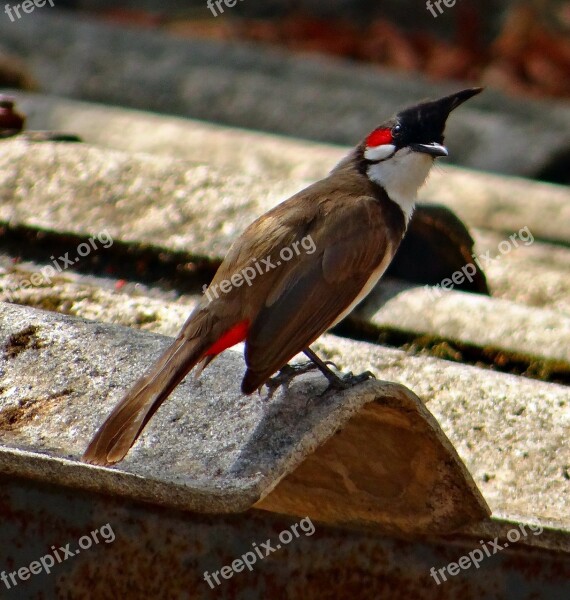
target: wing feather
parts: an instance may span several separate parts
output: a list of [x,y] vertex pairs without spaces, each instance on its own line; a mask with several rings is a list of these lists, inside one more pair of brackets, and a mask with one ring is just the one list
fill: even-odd
[[323,201],[321,208],[308,233],[313,239],[317,251],[310,255],[301,255],[275,285],[251,326],[246,342],[245,358],[248,369],[241,388],[246,393],[250,393],[259,387],[275,372],[296,354],[308,346],[326,330],[358,296],[374,272],[380,266],[387,252],[396,251],[390,241],[390,234],[381,205],[374,197],[364,196],[353,200],[350,204]]

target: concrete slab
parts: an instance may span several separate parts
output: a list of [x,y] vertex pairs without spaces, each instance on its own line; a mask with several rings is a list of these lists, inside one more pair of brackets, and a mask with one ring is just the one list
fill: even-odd
[[[186,251],[190,260],[213,264],[220,261],[236,236],[257,216],[302,185],[300,181],[262,178],[247,172],[239,173],[218,171],[214,167],[143,154],[132,155],[81,144],[32,143],[16,140],[5,141],[0,159],[0,219],[12,227],[21,226],[73,233],[87,238],[105,232],[105,236],[136,246],[154,246],[169,252]],[[448,319],[450,306],[442,307],[450,298],[440,299],[426,291],[422,299],[415,296],[423,309],[411,311],[410,317],[423,333],[438,334],[480,347],[491,345],[504,352],[523,355],[527,361],[535,357],[564,363],[561,368],[568,370],[568,345],[564,315],[545,309],[541,312],[488,299],[454,296],[452,312],[457,314],[455,325]],[[459,188],[463,179],[467,185],[450,201],[460,213],[464,204],[474,213],[474,201],[499,215],[521,183],[490,176],[455,170],[452,176],[441,180],[435,188],[440,195],[447,186]],[[519,216],[525,209],[537,217],[531,227],[537,237],[542,227],[544,236],[563,237],[568,223],[552,218],[570,206],[566,189],[533,183],[519,209]],[[400,315],[410,309],[408,301],[395,299],[397,316],[378,320],[377,324],[406,327]],[[483,334],[470,318],[474,311],[488,316],[488,332]],[[470,195],[473,187],[480,191],[479,199]],[[70,263],[80,262],[81,256],[71,256]],[[377,308],[382,303],[380,299],[368,305]],[[558,271],[551,276],[558,279],[564,272]],[[521,318],[528,325],[522,333]],[[496,227],[506,226],[497,218]],[[393,295],[393,290],[384,290],[383,294]],[[510,223],[516,228],[522,221]],[[570,250],[561,259],[570,258]],[[552,187],[556,193],[548,196]]]
[[[326,380],[317,374],[272,395],[245,397],[238,391],[244,364],[236,351],[226,352],[197,382],[187,381],[179,386],[124,461],[114,468],[100,468],[78,462],[97,426],[141,371],[157,356],[168,340],[156,336],[21,307],[1,305],[0,322],[2,388],[0,395],[0,468],[5,473],[107,493],[119,494],[163,505],[201,512],[239,512],[247,509],[275,489],[281,479],[312,454],[323,455],[330,472],[320,469],[321,486],[313,486],[311,478],[298,477],[304,487],[302,493],[286,493],[287,500],[321,521],[377,526],[381,531],[412,535],[448,532],[488,516],[488,509],[464,466],[421,401],[404,387],[375,380],[343,392],[317,397],[326,387]],[[371,431],[378,442],[378,452],[364,457],[362,444],[369,448]],[[335,474],[341,471],[351,480],[350,495]],[[265,498],[265,506],[287,512],[275,499]],[[322,487],[328,488],[329,503],[318,502]],[[379,452],[387,446],[393,447],[391,452]]]

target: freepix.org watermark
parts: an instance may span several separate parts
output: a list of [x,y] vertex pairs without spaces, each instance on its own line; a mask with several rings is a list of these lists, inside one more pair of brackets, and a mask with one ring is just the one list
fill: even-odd
[[294,538],[299,538],[301,534],[298,529],[307,536],[312,536],[315,531],[315,527],[308,516],[279,533],[279,543],[272,547],[271,538],[259,544],[252,543],[253,550],[245,553],[239,558],[235,559],[230,565],[223,566],[219,571],[215,571],[210,574],[208,571],[204,572],[204,579],[209,585],[212,590],[223,582],[219,576],[225,579],[231,579],[235,573],[240,573],[246,568],[251,572],[257,560],[262,560],[291,542]]
[[114,542],[115,538],[115,534],[110,524],[108,523],[94,530],[78,539],[77,544],[79,548],[71,549],[71,542],[62,547],[51,546],[51,552],[32,562],[27,566],[23,566],[12,572],[1,571],[0,575],[0,579],[8,590],[17,586],[21,582],[27,581],[31,576],[43,573],[49,574],[55,566],[81,553],[82,551],[87,550],[103,541],[108,544]]
[[435,18],[440,15],[443,14],[444,10],[441,6],[442,3],[446,8],[451,8],[456,5],[457,0],[434,0],[432,4],[432,0],[426,0],[426,8],[432,15]]
[[5,12],[13,23],[15,21],[14,14],[18,20],[24,15],[20,13],[20,9],[24,14],[29,14],[33,12],[37,8],[41,8],[48,4],[52,7],[54,7],[54,0],[25,0],[21,3],[10,6],[12,5],[7,3],[5,6]]
[[519,239],[524,246],[530,246],[534,241],[534,237],[529,228],[526,226],[517,232],[510,235],[508,239],[501,241],[498,245],[499,254],[492,258],[490,249],[479,255],[472,254],[473,262],[465,265],[460,269],[454,272],[450,278],[443,279],[440,284],[433,286],[428,285],[424,286],[430,293],[433,298],[439,298],[446,291],[450,291],[457,285],[461,285],[466,279],[471,283],[477,272],[476,264],[482,271],[490,264],[499,260],[514,249],[519,247]]
[[[214,17],[218,17],[218,13],[223,13],[224,11],[223,5],[228,8],[232,8],[236,6],[238,0],[211,0],[207,0],[206,4],[212,13]],[[214,6],[214,4],[217,9],[217,13]],[[240,2],[244,0],[240,0]]]
[[50,256],[51,264],[44,267],[34,273],[27,279],[20,280],[15,285],[7,285],[5,289],[6,294],[5,301],[10,303],[13,299],[13,295],[16,291],[33,287],[38,287],[46,284],[51,285],[53,277],[79,262],[83,258],[95,251],[99,249],[99,243],[105,250],[113,245],[113,239],[107,230],[103,230],[96,235],[90,238],[85,242],[80,243],[75,250],[76,256],[69,257],[69,251],[56,258],[54,255]]
[[209,287],[205,285],[201,288],[210,302],[215,298],[219,298],[218,290],[224,294],[229,293],[233,287],[240,287],[245,283],[250,287],[253,281],[258,275],[262,275],[278,267],[283,263],[292,260],[295,256],[299,256],[302,251],[310,255],[314,253],[316,249],[315,243],[309,234],[300,240],[295,242],[289,247],[285,247],[280,250],[278,259],[274,259],[270,256],[260,260],[254,259],[252,264],[233,274],[229,279],[223,280],[219,283]]
[[[526,537],[528,534],[524,523],[519,523],[517,528],[513,528],[508,531],[506,535],[507,540],[503,544],[499,544],[498,537],[488,541],[480,540],[481,548],[475,548],[465,555],[461,556],[456,562],[451,562],[447,565],[436,570],[434,566],[430,570],[430,575],[438,585],[447,580],[447,576],[455,576],[463,570],[467,570],[473,566],[478,569],[482,561],[509,547],[509,545],[518,542],[522,537]],[[526,524],[535,537],[540,535],[544,528],[539,524]]]

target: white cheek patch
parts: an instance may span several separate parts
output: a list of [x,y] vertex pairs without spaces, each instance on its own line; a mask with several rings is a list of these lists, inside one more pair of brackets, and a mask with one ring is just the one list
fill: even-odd
[[369,147],[365,150],[364,155],[365,159],[372,161],[384,160],[394,154],[396,149],[395,145],[391,144],[385,144],[373,147]]

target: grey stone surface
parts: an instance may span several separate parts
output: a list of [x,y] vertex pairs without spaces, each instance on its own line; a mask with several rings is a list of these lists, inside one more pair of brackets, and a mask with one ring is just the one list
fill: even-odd
[[410,356],[399,350],[324,335],[313,347],[324,357],[337,363],[342,369],[357,372],[369,369],[380,379],[401,383],[419,395],[436,418],[464,461],[491,508],[494,516],[525,515],[546,519],[561,526],[568,521],[570,514],[568,500],[570,484],[566,474],[570,458],[570,448],[567,441],[570,424],[570,391],[567,387],[481,369],[424,356]]
[[[0,218],[17,224],[25,219],[61,230],[84,231],[86,222],[95,231],[107,224],[126,241],[136,239],[137,231],[144,231],[149,243],[162,243],[171,238],[177,248],[192,249],[194,254],[223,257],[233,237],[261,213],[309,183],[305,180],[260,177],[258,169],[220,172],[208,165],[194,165],[157,156],[131,156],[119,152],[109,153],[90,147],[48,143],[32,144],[15,140],[2,141],[0,188],[4,202],[0,210]],[[570,192],[564,187],[440,166],[420,191],[420,199],[440,203],[452,209],[470,226],[481,226],[510,234],[528,226],[535,238],[566,245],[570,239]],[[158,209],[154,200],[158,196],[171,199],[170,206]],[[317,149],[317,171],[325,162],[326,154]],[[217,240],[208,252],[200,236]],[[312,157],[311,145],[302,148],[308,162]],[[287,167],[278,165],[270,175],[283,171],[287,175]],[[95,194],[101,199],[95,206],[91,201]],[[222,166],[228,158],[218,158]],[[316,174],[311,169],[300,173]],[[281,147],[278,140],[274,152]],[[294,172],[294,162],[288,169]],[[228,143],[229,153],[234,148]]]
[[509,352],[513,355],[539,356],[548,360],[563,363],[570,372],[570,317],[557,311],[532,308],[509,301],[457,291],[386,284],[377,287],[353,313],[356,317],[366,320],[379,327],[390,327],[415,333],[419,335],[428,334],[482,348],[493,347]]
[[[568,409],[570,398],[568,388],[465,366],[423,356],[409,356],[403,351],[326,336],[317,346],[324,357],[334,360],[341,368],[357,372],[370,368],[379,378],[404,384],[419,394],[433,412],[472,473],[496,515],[513,518],[522,514],[526,519],[538,516],[557,526],[563,526],[568,518],[567,511],[568,480],[564,477],[570,460],[566,440],[569,423]],[[93,289],[87,298],[85,291],[67,283],[63,288],[56,284],[49,290],[52,295],[69,299],[71,312],[83,316],[92,316],[103,321],[123,324],[174,335],[187,316],[191,303],[167,303]],[[223,360],[234,360],[229,376],[239,381],[243,371],[242,360],[234,352]],[[165,408],[166,414],[187,412],[182,401],[174,400],[176,407]],[[150,360],[151,354],[139,358],[140,369]],[[27,290],[27,302],[34,304],[34,290]],[[164,453],[177,446],[168,439],[162,441],[168,446]],[[145,456],[156,452],[151,441]],[[223,369],[228,368],[225,362],[219,362]],[[211,386],[209,378],[202,385]],[[123,344],[121,337],[117,342],[119,346]]]
[[[324,145],[224,127],[192,120],[172,118],[58,98],[15,92],[15,96],[24,111],[30,115],[30,128],[56,129],[77,133],[88,143],[130,152],[146,152],[157,155],[174,157],[198,163],[206,163],[228,173],[256,176],[275,186],[287,179],[296,180],[299,188],[325,175],[346,152],[348,148]],[[563,186],[532,182],[514,177],[504,177],[457,168],[440,161],[419,193],[420,199],[443,204],[456,211],[469,226],[495,230],[510,235],[527,225],[537,238],[566,245],[570,242],[570,192]]]
[[[225,173],[245,174],[265,180],[270,186],[286,180],[296,181],[299,188],[325,175],[345,153],[346,149],[225,127],[197,121],[157,115],[46,96],[16,92],[19,104],[28,115],[30,128],[77,132],[86,142],[126,152],[145,152],[162,156],[170,156],[198,163],[207,163]],[[421,190],[420,195],[425,199],[436,202],[445,197],[464,217],[470,226],[478,223],[479,227],[472,231],[476,241],[475,253],[479,256],[488,253],[497,260],[484,261],[484,268],[494,296],[528,305],[554,309],[570,315],[570,250],[565,246],[541,243],[538,239],[527,245],[521,242],[503,255],[498,249],[502,242],[525,226],[534,234],[563,243],[570,238],[570,230],[565,228],[567,220],[558,218],[570,203],[570,197],[564,188],[545,185],[533,185],[513,179],[507,180],[477,173],[468,173],[449,166],[439,167],[428,181],[427,191]],[[461,198],[467,198],[468,206],[462,207]],[[479,205],[485,210],[479,214]]]
[[570,244],[570,193],[567,187],[545,183],[529,182],[521,178],[502,177],[491,174],[481,174],[466,170],[452,173],[444,171],[441,177],[430,177],[423,190],[422,197],[435,199],[457,213],[459,217],[471,226],[490,229],[505,233],[505,239],[527,226],[536,239],[566,246]]
[[140,291],[137,285],[126,286],[120,292],[108,287],[100,278],[91,278],[75,275],[70,270],[48,280],[42,280],[40,285],[26,285],[34,274],[40,274],[45,265],[17,265],[0,266],[0,302],[6,302],[107,323],[131,327],[173,337],[199,300],[199,295],[182,295],[173,302],[172,295],[156,289]]
[[503,255],[496,251],[503,240],[508,239],[508,235],[478,228],[471,230],[476,241],[475,252],[478,256],[489,251],[491,256],[499,258],[484,267],[493,297],[509,300],[531,307],[540,307],[555,310],[568,316],[570,315],[570,248],[563,245],[548,244],[536,240],[529,246],[522,245]]
[[[75,462],[96,426],[133,379],[165,345],[164,337],[137,334],[130,329],[66,318],[48,313],[3,304],[0,323],[2,344],[0,412],[1,433],[0,468],[4,472],[196,510],[219,512],[245,510],[362,406],[380,393],[383,384],[374,381],[332,398],[316,400],[315,396],[326,384],[319,375],[304,376],[286,392],[279,392],[271,399],[254,396],[246,398],[238,393],[244,362],[238,350],[225,353],[205,371],[198,385],[190,379],[181,385],[154,418],[125,461],[113,469],[96,468]],[[570,457],[565,441],[568,425],[568,388],[423,357],[411,357],[402,351],[326,336],[315,346],[323,356],[336,361],[342,369],[358,371],[371,368],[377,377],[401,383],[420,393],[467,465],[497,518],[539,519],[545,525],[568,530],[567,486],[564,471]],[[119,297],[109,314],[133,311],[129,304]],[[10,336],[27,331],[28,344],[7,343]],[[530,541],[549,546],[547,539]]]
[[[425,457],[417,456],[418,449],[398,459],[401,469],[408,474],[406,458],[418,463],[433,455],[435,472],[407,481],[420,522],[415,526],[408,516],[399,527],[408,532],[445,532],[452,522],[465,524],[454,515],[475,504],[478,494],[468,473],[420,400],[405,388],[387,382],[371,381],[340,393],[330,393],[319,397],[328,384],[322,376],[312,375],[274,394],[245,397],[238,391],[244,363],[236,351],[225,352],[198,381],[190,379],[179,386],[168,400],[167,410],[160,410],[126,458],[115,468],[103,469],[77,462],[96,427],[137,375],[164,347],[166,340],[153,335],[141,335],[128,328],[118,328],[20,307],[1,305],[0,336],[2,342],[0,408],[0,471],[96,491],[118,493],[138,499],[200,512],[239,512],[247,509],[274,489],[277,483],[371,402],[392,416],[400,411],[404,420],[417,414],[413,432],[425,447]],[[373,460],[385,472],[394,468],[390,457],[378,457]],[[390,503],[384,509],[386,531],[398,530],[389,517]],[[373,421],[379,437],[387,434],[380,419]],[[487,513],[481,499],[481,508],[475,512],[479,521]],[[427,481],[431,496],[420,494]],[[353,485],[358,486],[359,476],[352,476]],[[373,490],[367,482],[368,498]],[[370,514],[367,522],[376,522]]]
[[298,139],[283,137],[195,120],[157,114],[52,96],[25,93],[18,90],[9,90],[26,116],[29,129],[66,131],[79,135],[86,143],[131,153],[143,153],[177,158],[201,164],[205,163],[231,173],[245,173],[268,179],[294,179],[312,181],[323,177],[344,156],[345,149]]
[[207,165],[194,165],[169,158],[146,155],[135,156],[76,144],[33,143],[7,140],[3,142],[0,160],[0,219],[12,225],[27,223],[32,226],[89,235],[107,230],[113,238],[128,242],[152,244],[186,251],[205,260],[223,257],[235,237],[258,215],[297,190],[297,182],[272,182],[271,189],[266,181],[246,175],[224,174]]
[[[185,250],[197,260],[217,262],[222,259],[233,240],[254,218],[308,182],[294,177],[297,162],[285,152],[265,178],[258,175],[256,162],[244,163],[239,173],[223,166],[235,147],[230,140],[224,147],[226,153],[215,161],[222,169],[168,158],[164,156],[134,155],[87,146],[46,143],[36,144],[15,140],[6,140],[0,158],[0,219],[14,226],[40,227],[87,236],[106,230],[115,239],[138,245],[151,244],[169,251]],[[553,311],[546,302],[545,310],[534,312],[527,307],[483,298],[456,296],[433,303],[428,292],[421,296],[396,298],[377,323],[439,335],[481,347],[489,345],[508,352],[568,362],[568,317]],[[476,205],[487,216],[486,225],[515,232],[526,226],[537,237],[562,238],[569,232],[570,222],[554,218],[570,208],[569,193],[565,188],[543,184],[527,184],[525,198],[519,202],[517,215],[505,214],[504,208],[521,189],[522,181],[474,173],[450,167],[446,177],[436,174],[427,187],[425,197],[443,199],[469,220],[482,224]],[[540,295],[548,297],[540,283],[567,282],[569,251],[564,248],[539,247],[521,242],[503,255],[495,248],[491,254],[497,264],[518,252],[522,256],[533,252],[542,278],[533,288],[536,306]],[[16,288],[16,295],[5,296],[41,306],[43,292],[36,290],[18,291],[18,275],[15,280],[2,285],[4,290]],[[293,143],[262,137],[259,148],[250,155],[278,155],[283,145],[291,152]],[[316,148],[316,162],[311,161],[313,148],[309,145],[301,148],[316,171],[334,149]],[[522,257],[516,268],[505,271],[510,280],[528,281]],[[243,140],[233,131],[237,147],[248,142],[254,149],[256,140],[248,133]],[[545,268],[546,255],[559,256],[560,268]],[[70,295],[60,289],[57,306],[66,306]],[[90,311],[75,313],[90,317],[103,312],[92,302]],[[508,235],[495,233],[493,240],[497,245],[508,239]],[[82,296],[80,292],[72,302],[76,311]],[[380,305],[371,302],[368,317]],[[211,145],[223,145],[215,135]],[[280,171],[291,177],[279,178]],[[75,250],[69,248],[72,261]],[[562,283],[561,297],[566,297]]]
[[[8,19],[0,20],[0,38],[7,49],[24,57],[42,89],[50,93],[184,116],[333,143],[354,144],[380,122],[402,107],[426,97],[441,94],[464,84],[449,85],[433,84],[416,75],[402,75],[380,69],[318,57],[292,56],[260,46],[212,41],[175,39],[159,33],[135,30],[86,21],[48,11],[37,11],[12,24]],[[448,137],[452,160],[474,168],[535,177],[567,156],[570,148],[570,110],[562,103],[519,100],[488,90],[450,119]]]

